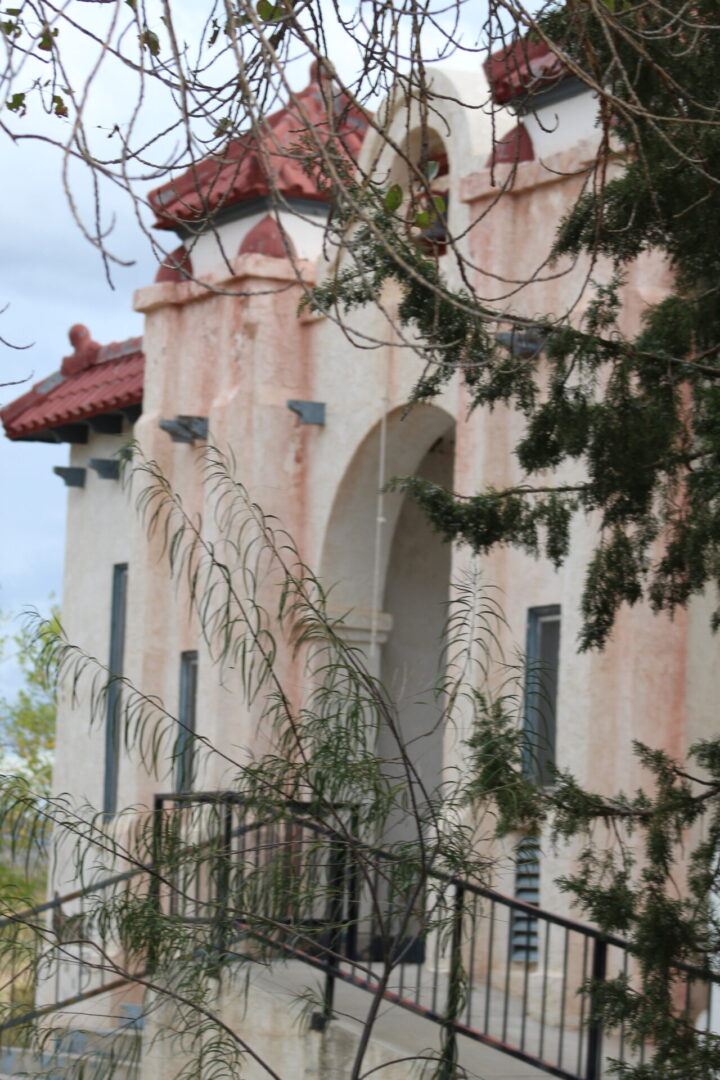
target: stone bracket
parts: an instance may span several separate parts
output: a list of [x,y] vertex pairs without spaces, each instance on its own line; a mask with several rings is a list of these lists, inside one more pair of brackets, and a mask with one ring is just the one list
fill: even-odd
[[287,407],[292,411],[297,414],[302,424],[312,424],[322,426],[325,424],[325,403],[319,402],[291,399],[287,401]]
[[83,488],[85,485],[86,469],[79,467],[67,467],[55,466],[53,469],[54,474],[60,477],[67,487],[74,487]]
[[193,444],[197,440],[206,440],[208,436],[208,418],[199,416],[179,415],[174,418],[159,421],[159,426],[170,435],[173,442]]
[[101,479],[118,480],[120,475],[120,462],[116,459],[102,459],[94,458],[88,460],[88,466],[94,470]]

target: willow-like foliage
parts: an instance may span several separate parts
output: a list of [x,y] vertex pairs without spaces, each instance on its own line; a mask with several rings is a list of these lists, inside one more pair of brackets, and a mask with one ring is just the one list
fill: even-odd
[[[0,785],[0,827],[20,842],[52,847],[56,877],[75,879],[76,891],[61,906],[27,912],[19,898],[6,897],[0,932],[0,969],[9,972],[0,1028],[11,1042],[21,1036],[37,1054],[37,1076],[62,1064],[74,1075],[111,1076],[132,1051],[131,1022],[119,1023],[114,1037],[85,1036],[71,1015],[81,995],[100,996],[105,988],[139,987],[145,1021],[144,1054],[156,1051],[178,1059],[176,1077],[240,1076],[254,1052],[251,1039],[224,1024],[220,1001],[255,968],[293,951],[331,966],[350,927],[348,911],[338,904],[338,881],[353,873],[364,905],[356,917],[357,972],[374,985],[351,1077],[359,1078],[384,991],[415,941],[448,948],[458,914],[446,900],[443,875],[488,884],[493,873],[493,818],[470,810],[469,775],[464,767],[447,768],[434,788],[424,783],[401,727],[397,705],[343,633],[343,619],[328,615],[327,594],[280,523],[264,514],[233,476],[230,461],[213,447],[197,457],[212,515],[204,522],[189,512],[156,463],[133,447],[124,465],[151,543],[162,551],[181,604],[189,602],[208,659],[233,695],[233,710],[247,715],[260,735],[255,752],[216,747],[204,735],[190,731],[202,771],[224,776],[222,791],[207,798],[168,796],[161,805],[128,807],[112,818],[67,796],[38,798],[23,782],[6,776]],[[522,711],[521,664],[504,662],[497,639],[502,620],[495,594],[472,574],[455,585],[449,607],[440,673],[427,687],[431,729],[440,728],[461,747],[471,724],[490,706],[518,721]],[[122,740],[129,766],[149,773],[157,787],[173,765],[179,721],[157,696],[120,681]],[[94,727],[104,722],[109,690],[119,681],[98,661],[40,623],[38,631],[46,665]],[[453,1046],[446,1038],[437,1052],[419,1054],[419,1060],[446,1078],[457,1073]],[[465,996],[466,974],[461,964],[453,971],[454,1008],[459,1016]],[[323,999],[308,988],[299,1004],[327,1020]],[[381,729],[390,736],[392,751],[381,757],[376,750]]]

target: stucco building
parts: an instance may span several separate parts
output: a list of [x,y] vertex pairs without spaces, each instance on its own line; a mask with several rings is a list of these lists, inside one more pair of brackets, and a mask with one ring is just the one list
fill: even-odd
[[[232,671],[220,682],[182,595],[159,562],[159,549],[118,478],[117,453],[131,436],[161,468],[192,514],[211,516],[212,493],[196,460],[207,440],[234,455],[238,477],[267,514],[276,515],[331,593],[332,607],[346,614],[345,631],[401,701],[401,718],[410,739],[423,726],[418,697],[436,668],[450,582],[466,568],[472,556],[440,541],[411,502],[389,493],[378,507],[380,483],[396,475],[419,474],[464,494],[522,480],[513,452],[523,419],[506,408],[468,414],[466,391],[456,380],[434,404],[403,410],[420,368],[417,356],[390,335],[383,314],[375,309],[348,316],[349,331],[332,319],[297,313],[304,286],[333,271],[323,252],[327,199],[288,152],[301,107],[322,130],[325,100],[315,72],[307,89],[271,119],[263,138],[233,143],[221,169],[215,160],[159,188],[151,198],[159,229],[177,232],[181,245],[149,285],[135,293],[134,307],[146,317],[143,338],[100,346],[82,325],[71,330],[72,351],[59,368],[1,413],[7,437],[68,442],[68,509],[62,618],[68,637],[145,692],[157,696],[215,746],[235,751],[258,744],[251,711],[243,709]],[[604,652],[577,654],[582,576],[595,534],[592,519],[574,525],[570,557],[559,571],[514,549],[497,549],[481,560],[485,579],[500,590],[506,649],[525,648],[549,670],[548,754],[588,784],[607,791],[638,786],[630,740],[639,739],[681,755],[692,740],[710,730],[717,691],[710,673],[708,615],[701,600],[669,619],[655,616],[643,604],[624,611]],[[479,291],[525,316],[574,308],[584,268],[563,274],[538,274],[504,302],[507,286],[543,263],[557,222],[580,189],[597,143],[593,97],[539,50],[530,67],[512,77],[491,71],[497,104],[512,104],[534,78],[548,83],[525,115],[498,114],[502,139],[495,147],[480,74],[435,73],[432,84],[443,114],[431,131],[443,191],[447,193],[449,227],[476,272]],[[111,814],[119,807],[150,803],[157,788],[221,788],[225,779],[219,759],[194,760],[189,749],[176,755],[163,777],[154,778],[125,757],[110,701],[105,720],[88,731],[86,702],[73,703],[68,688],[61,692],[54,786]],[[561,913],[568,907],[553,882],[567,857],[549,852],[529,856],[519,875],[507,864],[496,885]],[[668,274],[661,262],[644,256],[628,274],[622,328],[631,333],[645,304],[662,295]],[[342,137],[365,168],[402,177],[389,148],[351,111]],[[462,732],[434,730],[423,742],[416,763],[430,784],[447,765],[462,764]],[[386,118],[392,135],[412,148],[413,114],[399,101]],[[447,274],[457,273],[448,253]]]

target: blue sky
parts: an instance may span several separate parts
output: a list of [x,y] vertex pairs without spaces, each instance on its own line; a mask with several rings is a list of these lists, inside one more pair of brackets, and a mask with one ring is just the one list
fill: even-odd
[[[76,228],[62,190],[57,154],[43,145],[27,143],[15,148],[4,144],[3,199],[0,209],[0,306],[9,305],[0,319],[0,335],[8,341],[30,346],[21,352],[0,345],[0,382],[27,378],[23,386],[0,388],[0,400],[4,405],[60,366],[63,356],[72,351],[66,333],[76,321],[87,324],[96,340],[107,342],[142,333],[142,319],[131,310],[133,289],[153,280],[156,265],[128,204],[116,197],[115,247],[124,257],[137,260],[134,266],[113,270],[115,291],[108,284],[99,255]],[[51,594],[61,598],[66,488],[51,468],[67,463],[68,446],[36,443],[12,443],[2,435],[0,439],[0,481],[2,492],[2,528],[0,532],[0,611],[14,617],[28,607],[45,607]],[[13,693],[19,682],[12,650],[0,665],[0,695]],[[0,629],[11,634],[13,624],[6,622]]]
[[[57,370],[70,347],[66,335],[71,324],[86,323],[95,339],[103,343],[142,333],[142,319],[131,311],[133,289],[153,281],[156,262],[127,195],[110,186],[101,195],[105,226],[114,225],[108,243],[115,254],[134,265],[113,268],[114,291],[108,283],[102,260],[74,222],[61,181],[62,159],[57,150],[43,143],[24,140],[14,144],[3,137],[2,201],[0,205],[0,308],[9,305],[0,318],[0,337],[28,348],[20,352],[0,345],[0,383],[26,378],[26,385],[0,388],[0,402],[7,403],[42,378]],[[0,435],[0,482],[2,486],[2,528],[0,532],[0,612],[13,616],[30,607],[46,608],[51,594],[60,600],[64,542],[65,487],[51,469],[67,461],[68,447],[31,443],[12,443]],[[110,153],[113,127],[132,115],[137,90],[135,74],[96,61],[98,55],[85,39],[71,35],[63,38],[76,87],[92,72],[92,90],[88,97],[86,137],[104,154]],[[177,117],[177,109],[152,83],[145,86],[142,113],[134,116],[135,138],[164,128],[157,118]],[[11,125],[20,133],[37,130],[62,139],[72,121],[28,113],[27,121],[14,115]],[[173,0],[173,11],[186,41],[196,40],[204,6],[185,0]],[[336,64],[353,71],[358,55],[329,19],[325,28]],[[71,175],[73,198],[85,217],[92,220],[94,203],[85,165]],[[484,20],[485,6],[467,3],[462,40],[475,45]],[[19,683],[16,666],[8,655],[0,665],[0,695],[12,693]],[[114,4],[83,11],[83,17],[98,29],[113,16]],[[309,61],[305,55],[284,72],[298,88],[306,83]],[[482,57],[462,52],[444,61],[452,66],[479,69]],[[165,235],[160,239],[172,250],[174,237]],[[164,160],[161,144],[152,160]]]

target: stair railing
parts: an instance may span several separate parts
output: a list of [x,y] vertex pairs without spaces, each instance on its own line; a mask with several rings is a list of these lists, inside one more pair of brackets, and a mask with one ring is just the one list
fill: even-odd
[[[443,1027],[443,1054],[451,1076],[460,1036],[492,1047],[564,1080],[601,1080],[607,1056],[623,1062],[644,1061],[649,1046],[631,1046],[622,1024],[614,1032],[604,1032],[597,1010],[598,987],[610,978],[636,979],[632,953],[623,939],[472,882],[429,870],[417,903],[409,910],[395,882],[398,860],[392,853],[359,844],[353,808],[334,807],[322,818],[315,807],[295,802],[262,813],[233,791],[156,795],[153,810],[153,861],[0,919],[0,933],[29,927],[46,932],[48,945],[61,942],[65,926],[79,925],[92,898],[144,881],[157,910],[212,927],[217,968],[257,950],[302,962],[324,973],[324,1000],[311,1026],[322,1029],[332,1017],[337,981],[374,993]],[[48,990],[46,981],[33,1008],[13,1012],[0,1026],[0,1032],[115,989],[151,972],[157,958],[149,955],[145,968],[119,980],[114,970],[95,972],[93,985],[82,985],[82,956],[77,957],[77,987],[69,987],[60,973],[50,1001],[41,1001]],[[273,911],[239,906],[238,897],[252,896],[253,874],[260,880],[269,859],[281,860],[274,869],[317,886],[303,893],[300,907],[292,889],[275,896]],[[678,1011],[694,1025],[703,1009],[709,1017],[710,984],[720,984],[720,977],[678,962],[674,967],[684,996]],[[536,948],[519,953],[516,940],[518,918],[533,919]],[[167,829],[174,829],[176,857],[172,864],[163,864]],[[198,870],[191,856],[202,850],[204,869]]]

